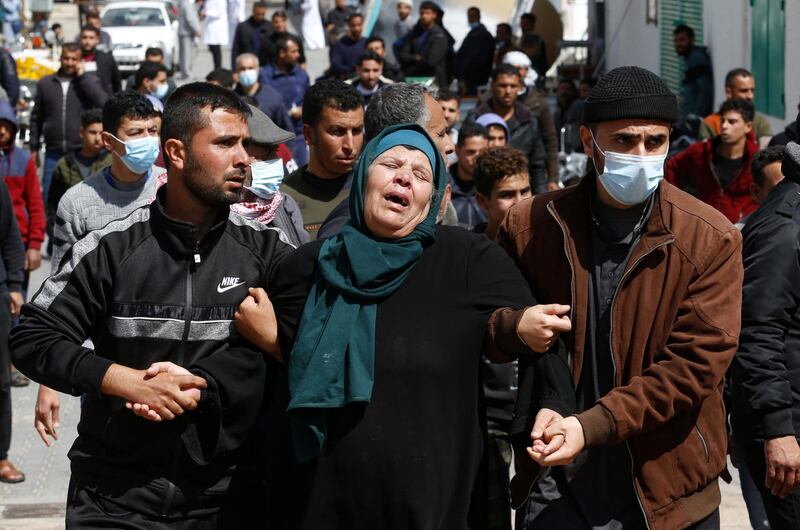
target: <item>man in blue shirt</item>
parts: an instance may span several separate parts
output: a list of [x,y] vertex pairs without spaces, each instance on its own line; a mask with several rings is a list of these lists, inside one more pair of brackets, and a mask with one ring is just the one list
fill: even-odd
[[298,64],[300,57],[300,48],[296,41],[290,38],[282,38],[277,41],[275,46],[276,52],[275,62],[262,67],[259,78],[259,82],[271,86],[282,96],[284,107],[288,112],[296,138],[289,145],[294,158],[298,165],[305,165],[308,161],[308,153],[303,135],[302,108],[304,95],[310,84],[308,75]]
[[265,114],[280,128],[286,130],[292,130],[293,126],[283,102],[282,95],[269,85],[259,82],[260,64],[257,56],[252,53],[244,53],[236,57],[234,65],[237,84],[235,89],[236,93],[246,98],[251,98],[250,103],[256,106]]

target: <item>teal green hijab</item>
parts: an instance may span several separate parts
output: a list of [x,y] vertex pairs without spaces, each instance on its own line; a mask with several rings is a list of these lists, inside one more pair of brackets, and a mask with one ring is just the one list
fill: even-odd
[[[322,244],[318,257],[314,281],[301,317],[296,340],[288,361],[290,401],[287,411],[292,421],[293,442],[298,460],[303,461],[318,455],[324,446],[329,410],[353,403],[370,403],[373,384],[377,304],[388,297],[403,284],[426,247],[432,244],[436,237],[436,217],[447,181],[445,164],[434,143],[423,128],[413,123],[388,127],[366,145],[354,169],[350,195],[350,220],[339,234],[328,239]],[[393,240],[378,239],[369,232],[364,220],[364,196],[370,164],[382,153],[398,145],[423,151],[432,165],[436,194],[426,218],[406,237]]]

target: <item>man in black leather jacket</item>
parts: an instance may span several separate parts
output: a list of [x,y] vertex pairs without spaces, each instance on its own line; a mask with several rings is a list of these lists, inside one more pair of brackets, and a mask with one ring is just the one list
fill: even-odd
[[742,323],[739,349],[732,366],[732,404],[731,419],[738,452],[745,459],[739,465],[746,465],[760,492],[771,528],[797,528],[800,523],[800,489],[800,446],[797,439],[800,428],[800,308],[800,144],[789,143],[782,165],[782,172],[785,177],[769,194],[758,210],[750,216],[743,230],[743,258],[745,270],[743,292]]

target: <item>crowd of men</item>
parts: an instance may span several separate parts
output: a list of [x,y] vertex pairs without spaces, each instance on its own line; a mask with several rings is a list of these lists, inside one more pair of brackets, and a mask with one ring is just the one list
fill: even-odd
[[[443,9],[429,0],[419,4],[415,23],[412,0],[398,0],[394,42],[363,35],[364,15],[339,0],[323,26],[331,48],[329,71],[313,82],[307,74],[302,40],[288,31],[287,14],[256,1],[250,17],[231,31],[231,70],[223,69],[215,48],[215,69],[201,82],[177,86],[159,48],[150,48],[135,74],[124,80],[106,46],[98,17],[89,13],[76,41],[62,43],[59,71],[38,81],[28,148],[17,147],[17,117],[13,106],[0,100],[0,147],[5,186],[0,189],[0,277],[5,304],[0,304],[0,363],[14,363],[40,384],[34,424],[45,445],[57,438],[61,392],[82,396],[80,436],[70,452],[72,471],[67,514],[68,527],[117,527],[121,516],[133,527],[225,528],[242,520],[227,496],[234,467],[258,466],[237,461],[273,404],[260,405],[272,369],[264,354],[283,359],[277,323],[265,343],[251,344],[232,330],[241,312],[271,313],[270,291],[282,283],[277,267],[295,248],[353,227],[351,193],[354,168],[369,142],[394,125],[415,123],[430,136],[448,170],[436,224],[460,228],[498,242],[522,273],[537,301],[550,305],[546,351],[561,360],[551,374],[527,357],[502,365],[483,359],[481,378],[485,400],[485,487],[476,489],[485,509],[464,528],[510,529],[513,506],[517,528],[719,528],[719,476],[725,476],[727,454],[734,458],[753,528],[798,528],[800,508],[800,377],[793,351],[800,321],[800,158],[795,122],[777,135],[754,107],[755,79],[747,69],[733,68],[725,78],[725,100],[713,111],[710,58],[687,25],[675,28],[675,49],[686,61],[680,99],[654,74],[635,67],[618,68],[597,79],[559,80],[550,106],[541,83],[550,64],[533,15],[522,15],[520,39],[508,24],[499,24],[494,36],[483,26],[479,7],[466,10],[470,31],[457,51],[443,21]],[[22,372],[0,372],[0,482],[22,482],[26,476],[9,459],[12,382],[26,384]],[[579,186],[562,188],[558,131],[574,124],[577,144],[593,162]],[[689,116],[702,118],[697,141],[679,152],[669,150],[672,125]],[[41,265],[44,241],[52,275],[29,305],[28,276]],[[181,36],[190,41],[200,33],[198,8],[187,0],[181,6]],[[155,440],[132,437],[147,420],[170,423]],[[553,395],[539,395],[543,379],[566,381]],[[264,287],[244,300],[237,286]],[[185,269],[186,285],[163,283]],[[515,347],[538,351],[520,333]],[[170,444],[181,448],[179,460],[161,450]],[[182,75],[191,72],[190,56],[181,56]],[[531,324],[521,317],[489,326]],[[462,99],[476,97],[475,105],[462,114]],[[405,78],[431,78],[437,89]],[[517,476],[508,482],[513,457]]]

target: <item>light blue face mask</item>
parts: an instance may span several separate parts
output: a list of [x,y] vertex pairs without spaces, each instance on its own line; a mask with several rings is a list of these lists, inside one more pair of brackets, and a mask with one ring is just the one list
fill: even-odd
[[470,30],[471,29],[476,29],[480,27],[481,23],[479,22],[472,22],[474,23],[469,23]]
[[262,199],[271,199],[279,189],[284,177],[283,161],[280,157],[272,160],[255,162],[250,165],[252,174],[252,181],[250,186],[244,187],[257,196]]
[[119,156],[115,153],[125,165],[129,169],[133,172],[138,174],[142,174],[147,172],[155,162],[159,154],[159,141],[157,136],[150,136],[129,140],[125,142],[113,135],[110,135],[116,140],[124,145],[126,150],[126,155]]
[[253,86],[257,82],[258,78],[258,70],[254,69],[248,69],[240,72],[239,75],[239,84],[246,88]]
[[159,99],[162,100],[166,97],[169,87],[168,83],[165,82],[157,86],[156,91],[152,94],[155,96]]
[[664,164],[667,154],[651,156],[642,156],[610,152],[603,152],[597,144],[592,134],[593,143],[596,147],[605,157],[603,172],[598,177],[605,190],[618,202],[629,206],[641,204],[651,196],[657,188],[664,175]]

